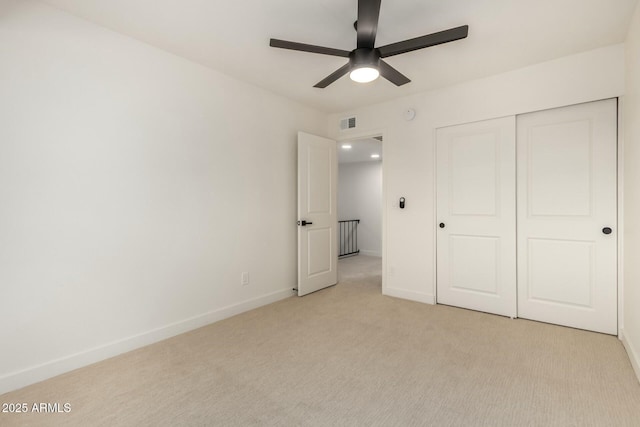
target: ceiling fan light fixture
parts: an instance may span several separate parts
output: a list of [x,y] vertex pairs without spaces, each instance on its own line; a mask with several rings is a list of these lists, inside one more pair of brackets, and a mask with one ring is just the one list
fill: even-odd
[[354,81],[360,83],[367,83],[376,80],[380,75],[379,70],[372,66],[365,66],[354,69],[350,73],[350,78]]
[[382,46],[376,47],[376,36],[380,12],[381,0],[358,0],[357,21],[353,24],[357,34],[357,47],[351,51],[270,38],[270,46],[278,48],[349,58],[349,62],[338,69],[313,86],[317,88],[325,88],[348,73],[353,81],[364,83],[373,81],[381,75],[396,86],[401,86],[412,81],[382,59],[385,58],[466,38],[468,34],[468,24],[442,31]]

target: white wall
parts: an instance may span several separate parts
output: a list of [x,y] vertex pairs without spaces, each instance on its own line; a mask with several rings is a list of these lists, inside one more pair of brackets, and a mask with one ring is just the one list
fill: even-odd
[[[389,295],[433,303],[435,299],[435,208],[434,141],[435,129],[439,127],[499,117],[623,95],[624,91],[624,45],[615,45],[454,86],[330,116],[329,131],[334,138],[344,140],[376,134],[383,134],[383,171],[386,190],[385,211],[385,255],[383,269],[383,292]],[[337,120],[352,114],[358,115],[358,128],[340,133]],[[417,111],[416,119],[409,122],[403,120],[402,111],[410,107]],[[407,209],[401,210],[391,204],[401,196],[407,197]]]
[[[296,137],[298,130],[324,135],[328,116],[36,2],[0,0],[0,393],[290,295],[296,280]],[[251,284],[240,286],[240,272],[250,271]]]
[[361,219],[358,228],[358,246],[362,254],[373,256],[382,256],[382,162],[362,162],[340,163],[339,168],[338,191],[338,220]]
[[625,229],[624,240],[624,316],[622,337],[637,375],[640,380],[640,266],[638,262],[640,255],[640,103],[640,6],[638,6],[633,17],[626,44],[626,94],[624,98],[624,121],[625,125],[624,166],[624,225]]

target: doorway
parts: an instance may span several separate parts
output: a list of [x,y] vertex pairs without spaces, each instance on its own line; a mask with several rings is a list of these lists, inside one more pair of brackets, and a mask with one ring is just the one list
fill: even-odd
[[382,241],[383,221],[383,136],[377,135],[370,137],[338,142],[337,148],[338,166],[338,200],[337,204],[338,218],[338,283],[348,283],[355,280],[364,281],[373,286],[381,287],[383,245]]

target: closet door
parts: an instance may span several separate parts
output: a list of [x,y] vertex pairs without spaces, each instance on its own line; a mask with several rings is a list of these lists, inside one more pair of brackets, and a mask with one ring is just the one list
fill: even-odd
[[519,317],[612,334],[617,334],[617,279],[616,174],[617,100],[607,100],[517,116],[518,246],[518,313]]
[[437,302],[507,316],[516,316],[515,156],[515,117],[497,119],[437,129],[437,236]]

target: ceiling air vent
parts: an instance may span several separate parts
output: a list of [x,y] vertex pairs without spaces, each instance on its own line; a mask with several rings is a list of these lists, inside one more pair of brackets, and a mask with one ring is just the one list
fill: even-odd
[[354,116],[355,117],[351,117],[345,118],[340,120],[340,130],[343,131],[350,129],[352,129],[356,127],[356,117]]

